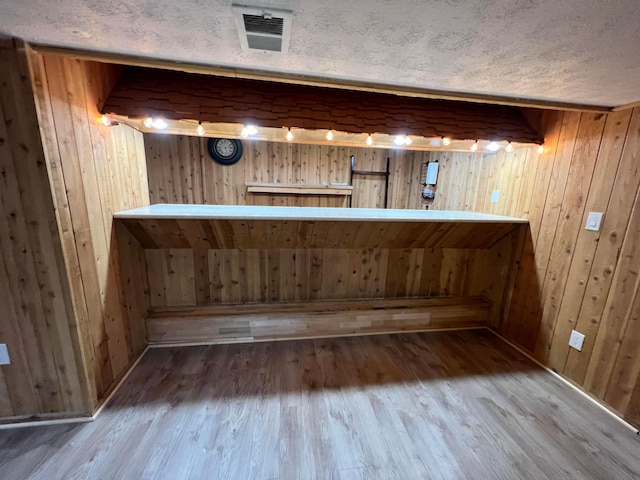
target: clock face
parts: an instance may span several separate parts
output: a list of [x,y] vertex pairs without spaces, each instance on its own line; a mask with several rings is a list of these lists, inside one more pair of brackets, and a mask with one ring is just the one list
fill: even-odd
[[226,139],[219,139],[215,145],[215,149],[218,154],[222,157],[227,158],[231,158],[235,153],[237,149],[235,143],[230,140],[225,138]]
[[207,145],[208,151],[213,160],[219,164],[224,165],[232,165],[238,162],[242,156],[243,152],[243,147],[241,141],[236,139],[218,138],[209,138]]

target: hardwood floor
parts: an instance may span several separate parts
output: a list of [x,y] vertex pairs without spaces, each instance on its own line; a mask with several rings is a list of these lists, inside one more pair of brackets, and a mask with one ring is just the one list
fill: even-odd
[[640,437],[544,370],[540,369],[488,331],[479,330],[199,347],[151,349],[95,423],[0,431],[0,479],[198,479],[297,479],[554,478],[640,478]]

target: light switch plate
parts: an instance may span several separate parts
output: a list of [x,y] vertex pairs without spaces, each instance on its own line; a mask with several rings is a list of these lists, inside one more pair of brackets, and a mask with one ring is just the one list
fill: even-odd
[[7,365],[11,363],[10,358],[8,353],[8,349],[6,344],[0,344],[0,365]]
[[500,190],[493,190],[491,196],[491,203],[497,203],[499,202],[500,194]]
[[601,224],[603,216],[603,213],[599,212],[589,212],[588,218],[585,227],[586,230],[595,231],[600,231]]
[[583,346],[585,335],[578,332],[574,330],[572,330],[569,341],[569,345],[579,351],[581,351]]

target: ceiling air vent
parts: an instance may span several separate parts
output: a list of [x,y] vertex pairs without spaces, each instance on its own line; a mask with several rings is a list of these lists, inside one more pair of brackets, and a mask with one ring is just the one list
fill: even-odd
[[290,36],[292,13],[291,11],[259,7],[253,7],[237,5],[232,6],[241,43],[243,50],[256,50],[286,53],[288,49]]

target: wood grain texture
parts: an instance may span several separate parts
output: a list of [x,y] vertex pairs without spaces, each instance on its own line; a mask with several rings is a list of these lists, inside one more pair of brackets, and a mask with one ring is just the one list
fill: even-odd
[[119,218],[114,220],[125,226],[138,240],[144,249],[245,249],[260,248],[273,249],[284,248],[324,249],[439,248],[490,248],[499,240],[516,229],[521,224],[517,223],[475,220],[471,222],[437,220],[425,221],[402,220],[392,221],[349,221],[265,220],[141,218]]
[[[36,98],[40,127],[43,133],[46,164],[49,174],[68,278],[72,304],[78,328],[83,361],[89,378],[91,397],[88,411],[93,411],[144,348],[146,342],[142,320],[148,305],[148,295],[144,288],[144,259],[128,240],[119,247],[112,219],[113,211],[149,204],[145,156],[142,135],[126,126],[108,127],[99,124],[98,106],[103,102],[117,76],[117,70],[106,65],[89,63],[58,56],[33,54],[31,58],[32,81],[36,88]],[[134,299],[128,286],[135,282],[137,295]],[[124,258],[130,268],[120,272],[120,263]],[[136,265],[140,267],[138,276],[132,270]]]
[[504,290],[517,266],[515,258],[522,235],[518,229],[488,249],[418,248],[327,248],[225,249],[206,250],[174,249],[146,249],[151,301],[152,306],[195,305],[241,303],[263,303],[337,299],[483,295],[492,300],[501,313],[504,309],[503,301],[507,296]]
[[[532,197],[532,188],[536,184],[535,179],[540,155],[535,148],[517,148],[510,152],[501,151],[495,154],[488,154],[456,152],[431,152],[427,161],[435,161],[439,162],[438,182],[434,189],[436,198],[431,201],[423,201],[430,209],[441,210],[455,210],[472,211],[525,218],[529,216]],[[500,200],[496,203],[491,203],[492,190],[500,190]],[[410,187],[413,192],[415,187]]]
[[539,479],[544,478],[612,478],[624,480],[640,477],[637,436],[561,381],[542,370],[488,332],[478,331],[369,336],[305,341],[151,349],[97,420],[93,423],[0,432],[0,478],[61,479],[72,478],[165,479],[207,479],[214,478],[261,479],[332,478],[338,479],[479,478]]
[[[346,207],[349,203],[343,198],[307,195],[248,193],[246,183],[260,183],[273,185],[274,181],[302,186],[349,182],[350,156],[355,156],[355,169],[366,171],[385,171],[388,157],[390,162],[389,192],[387,208],[408,209],[465,210],[521,217],[528,215],[539,155],[535,149],[517,149],[512,153],[501,152],[490,155],[468,152],[424,152],[375,148],[334,147],[325,145],[306,145],[244,140],[244,154],[241,160],[233,166],[219,166],[208,157],[205,138],[154,134],[144,134],[151,203],[162,203]],[[385,208],[385,179],[380,176],[353,175],[352,206],[356,208]],[[424,181],[420,174],[424,163],[439,161],[438,183],[435,187],[436,197],[433,201],[424,200],[421,195]],[[501,190],[501,201],[496,204],[490,203],[491,192],[495,189]],[[512,171],[518,180],[513,182]]]
[[315,338],[383,333],[411,332],[451,328],[483,327],[488,324],[491,303],[479,297],[448,297],[444,298],[421,298],[381,300],[382,299],[331,301],[279,304],[244,304],[182,308],[153,309],[147,320],[149,343],[240,343],[269,340],[283,340],[299,338]]
[[29,50],[22,42],[2,41],[0,45],[0,62],[3,66],[0,72],[0,220],[0,340],[7,345],[12,364],[0,367],[0,422],[7,422],[48,417],[85,415],[91,411],[90,396],[76,326],[76,320],[66,279],[67,275],[52,196],[29,71]]
[[[639,387],[640,381],[640,331],[637,327],[638,293],[640,286],[635,266],[640,260],[638,245],[638,190],[640,186],[640,110],[636,109],[606,115],[566,113],[552,118],[550,113],[546,114],[547,141],[538,166],[529,214],[530,232],[519,269],[508,316],[502,330],[505,335],[535,353],[536,357],[604,401],[634,425],[640,425]],[[589,210],[604,212],[604,220],[600,232],[585,231],[584,227]],[[586,334],[583,351],[571,350],[567,344],[572,328]]]
[[318,195],[349,196],[352,194],[352,186],[333,185],[293,184],[272,183],[250,182],[245,182],[247,189],[247,193],[259,193],[282,194],[305,195]]
[[[422,164],[440,157],[434,153],[372,148],[359,148],[256,141],[245,141],[243,158],[233,166],[222,166],[212,161],[207,152],[206,139],[194,137],[153,134],[144,134],[151,203],[166,203],[343,207],[349,206],[345,198],[309,195],[254,193],[248,192],[246,183],[277,184],[294,184],[298,188],[308,185],[330,185],[334,183],[349,183],[350,157],[355,155],[355,170],[384,171],[389,157],[391,173],[387,208],[423,209],[425,204],[421,197],[423,179],[419,176]],[[352,206],[362,208],[384,208],[384,177],[355,175],[353,179]]]

